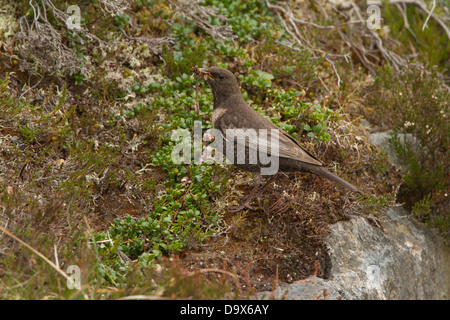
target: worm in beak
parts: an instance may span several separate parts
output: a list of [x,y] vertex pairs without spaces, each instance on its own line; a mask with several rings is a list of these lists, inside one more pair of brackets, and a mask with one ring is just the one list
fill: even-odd
[[207,69],[199,68],[198,67],[196,71],[200,74],[203,75],[204,80],[207,81],[208,79],[210,80],[214,80],[214,79],[210,72],[207,71]]

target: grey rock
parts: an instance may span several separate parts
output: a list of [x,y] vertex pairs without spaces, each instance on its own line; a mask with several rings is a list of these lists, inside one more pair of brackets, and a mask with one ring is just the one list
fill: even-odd
[[[391,136],[393,132],[392,130],[387,130],[387,131],[371,133],[369,136],[369,141],[372,145],[377,146],[384,150],[387,154],[390,162],[400,167],[404,167],[403,166],[394,151],[391,147],[388,140]],[[420,144],[418,140],[411,134],[398,134],[400,141],[405,144],[406,143],[413,147],[413,148],[417,150],[420,148]]]
[[[356,217],[348,221],[339,222],[331,226],[332,231],[327,240],[332,262],[331,279],[323,279],[312,276],[307,279],[291,284],[286,284],[279,287],[273,292],[260,293],[259,298],[275,297],[293,300],[318,299],[347,299],[351,300],[374,299],[400,299],[407,300],[439,299],[450,300],[450,249],[436,231],[414,220],[402,206],[397,206],[390,209],[385,215],[383,225],[384,231],[372,225],[363,217]],[[370,143],[383,149],[387,152],[390,162],[402,168],[401,163],[388,142],[393,130],[388,131],[371,133],[368,138]],[[409,144],[415,149],[421,146],[412,134],[399,134],[400,141]],[[371,125],[368,121],[360,123],[367,129],[371,129]]]
[[371,225],[364,217],[357,217],[348,221],[340,222],[333,225],[331,234],[328,239],[328,244],[332,261],[331,278],[327,280],[314,277],[292,284],[281,286],[272,293],[267,293],[259,297],[267,297],[271,294],[276,298],[297,299],[348,299],[352,300],[369,299],[450,299],[450,248],[444,244],[437,232],[413,220],[401,206],[391,209],[387,214],[384,224],[384,231]]

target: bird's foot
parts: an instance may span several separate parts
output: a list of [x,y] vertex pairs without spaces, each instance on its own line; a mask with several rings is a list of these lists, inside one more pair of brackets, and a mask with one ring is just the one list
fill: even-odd
[[230,206],[227,208],[228,212],[237,212],[242,210],[245,209],[253,210],[254,211],[259,209],[258,207],[254,207],[250,205],[250,204],[246,202],[241,205],[237,206]]

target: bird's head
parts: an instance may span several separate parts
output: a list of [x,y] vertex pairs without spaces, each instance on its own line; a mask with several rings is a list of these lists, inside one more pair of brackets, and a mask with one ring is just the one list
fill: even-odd
[[217,102],[226,100],[237,95],[242,96],[240,88],[236,78],[233,73],[225,69],[218,67],[212,67],[207,69],[200,68],[196,69],[199,74],[203,75],[204,80],[208,83],[212,90],[214,97],[215,103]]

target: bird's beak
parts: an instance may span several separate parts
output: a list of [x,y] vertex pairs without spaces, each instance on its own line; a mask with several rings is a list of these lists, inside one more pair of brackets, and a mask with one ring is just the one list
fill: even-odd
[[211,73],[206,70],[208,69],[198,68],[197,67],[197,72],[203,75],[205,81],[209,80],[207,79],[214,80],[214,78],[211,74]]

